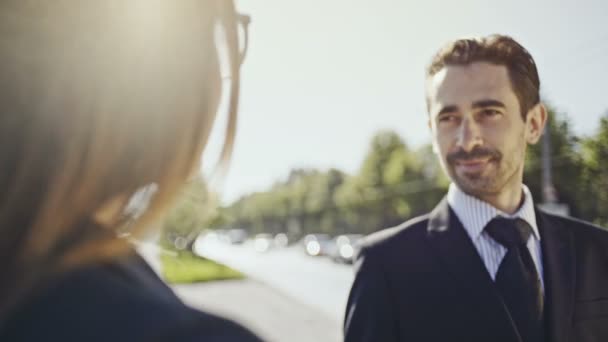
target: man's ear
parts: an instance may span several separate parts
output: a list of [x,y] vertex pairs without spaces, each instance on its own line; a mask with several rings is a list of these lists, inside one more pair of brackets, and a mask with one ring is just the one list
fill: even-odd
[[548,118],[548,114],[545,106],[541,102],[529,110],[526,117],[526,142],[529,144],[536,144],[540,139],[544,131]]

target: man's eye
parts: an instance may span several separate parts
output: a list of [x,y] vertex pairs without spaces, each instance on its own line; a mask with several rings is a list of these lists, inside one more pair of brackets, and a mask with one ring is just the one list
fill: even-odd
[[486,109],[482,112],[484,116],[495,116],[500,114],[500,112],[496,110],[492,109]]
[[450,122],[455,121],[455,117],[451,115],[444,115],[440,117],[439,118],[439,122]]

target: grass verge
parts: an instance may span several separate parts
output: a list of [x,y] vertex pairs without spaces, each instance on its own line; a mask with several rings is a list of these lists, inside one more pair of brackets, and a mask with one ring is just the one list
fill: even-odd
[[191,252],[187,251],[179,251],[174,255],[162,253],[160,257],[162,266],[162,273],[165,280],[170,283],[177,284],[214,281],[219,280],[240,279],[245,278],[243,274],[226,266],[204,258],[197,256]]

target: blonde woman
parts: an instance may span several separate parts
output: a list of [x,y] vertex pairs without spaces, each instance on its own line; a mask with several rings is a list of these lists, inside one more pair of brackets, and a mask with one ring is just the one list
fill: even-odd
[[[259,341],[255,336],[232,322],[190,309],[183,305],[117,233],[127,225],[131,233],[136,235],[151,224],[170,204],[183,183],[196,172],[222,96],[227,97],[229,116],[222,160],[228,160],[234,139],[240,67],[243,44],[239,44],[240,19],[231,0],[7,0],[0,3],[0,270],[0,341]],[[135,193],[150,185],[156,189],[145,212],[132,216],[125,208]]]

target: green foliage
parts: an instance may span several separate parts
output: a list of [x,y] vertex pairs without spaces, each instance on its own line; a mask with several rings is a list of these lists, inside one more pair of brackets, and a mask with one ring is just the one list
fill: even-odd
[[254,232],[286,232],[296,238],[307,233],[326,233],[335,234],[351,232],[367,233],[399,223],[408,218],[425,212],[432,208],[443,195],[447,184],[438,168],[435,157],[429,146],[412,152],[397,133],[390,131],[379,132],[372,140],[369,150],[357,175],[347,175],[338,170],[332,169],[326,171],[298,169],[292,171],[285,181],[278,183],[267,192],[251,194],[243,197],[222,212],[222,216],[227,218],[224,225],[247,228]]
[[583,208],[584,217],[593,218],[595,223],[608,227],[608,112],[601,120],[599,129],[596,135],[586,140],[583,145],[583,157],[586,166],[582,175],[582,183],[586,199],[583,203]]
[[293,170],[285,181],[278,183],[268,192],[254,193],[243,197],[229,207],[222,210],[222,216],[226,217],[225,225],[243,227],[255,233],[266,232],[276,233],[283,232],[288,232],[294,235],[299,235],[305,232],[331,231],[339,223],[336,219],[337,215],[332,214],[335,210],[333,203],[333,196],[335,191],[344,181],[345,175],[337,170],[330,170],[326,172],[299,169]]
[[184,249],[188,248],[200,231],[206,227],[210,221],[216,219],[217,200],[213,194],[209,193],[205,184],[201,179],[197,179],[187,184],[183,189],[178,199],[176,204],[170,211],[164,220],[162,230],[161,245],[171,249]]
[[[564,114],[560,114],[549,107],[549,114],[547,126],[544,134],[550,134],[553,177],[553,183],[557,192],[558,201],[568,204],[573,215],[577,216],[581,214],[580,200],[584,200],[584,195],[581,191],[582,180],[581,176],[585,166],[580,151],[580,140],[572,131],[571,125]],[[541,202],[543,199],[542,186],[542,163],[541,159],[542,151],[542,141],[528,149],[524,178],[524,182],[530,189],[536,202]]]
[[[608,188],[608,128],[608,114],[601,119],[598,132],[591,137],[579,138],[572,131],[570,123],[564,114],[559,114],[550,109],[547,131],[550,135],[553,178],[553,183],[557,193],[558,201],[568,205],[572,216],[597,223],[608,227],[608,192],[604,191]],[[524,181],[531,190],[536,201],[541,202],[543,198],[541,185],[542,169],[541,160],[542,142],[528,150]]]
[[[392,131],[383,131],[374,136],[359,170],[356,174],[349,175],[337,170],[326,171],[305,169],[293,170],[285,180],[277,183],[267,191],[244,196],[232,205],[222,209],[218,226],[246,228],[252,232],[287,233],[293,238],[309,233],[367,233],[397,224],[405,220],[425,213],[432,209],[445,194],[449,181],[439,164],[438,159],[429,144],[414,150],[410,149],[400,136]],[[550,134],[552,148],[553,182],[560,202],[568,205],[573,216],[604,225],[608,224],[608,131],[608,115],[601,120],[600,128],[595,136],[580,138],[575,135],[566,116],[550,109],[546,134]],[[538,204],[543,200],[541,184],[542,176],[542,142],[529,148],[524,173],[524,181],[532,191],[535,200]]]
[[163,277],[167,282],[175,284],[184,283],[205,282],[210,281],[234,279],[240,279],[244,278],[243,274],[228,267],[210,260],[199,257],[190,252],[184,251],[174,253],[176,255],[166,254],[161,254],[162,272]]
[[[347,212],[353,224],[361,225],[356,231],[366,233],[398,224],[405,219],[419,215],[428,210],[441,198],[435,194],[435,190],[441,188],[437,176],[437,164],[427,164],[428,159],[420,158],[428,153],[434,158],[430,149],[425,147],[416,152],[410,150],[405,143],[394,131],[384,131],[377,134],[373,139],[368,153],[364,161],[359,174],[355,176],[344,192],[340,194],[340,198],[344,204],[343,209]],[[421,198],[430,199],[420,201]]]

